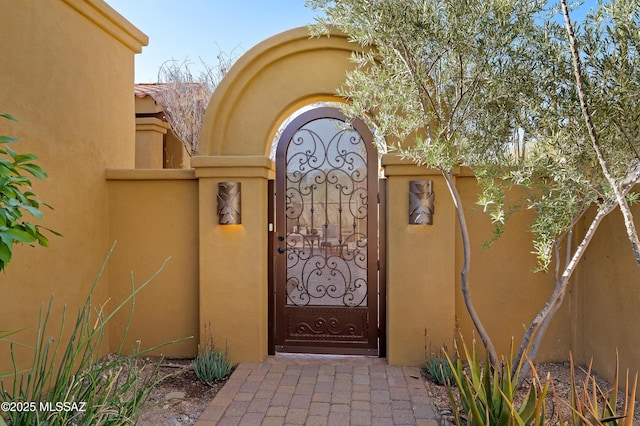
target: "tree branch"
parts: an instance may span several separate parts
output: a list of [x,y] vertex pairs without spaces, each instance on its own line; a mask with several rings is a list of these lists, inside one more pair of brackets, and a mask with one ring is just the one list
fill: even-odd
[[[528,351],[528,359],[535,359],[540,341],[553,315],[562,303],[571,277],[594,235],[602,220],[605,217],[615,209],[617,203],[611,203],[607,206],[599,209],[584,237],[581,243],[577,248],[570,261],[559,280],[555,283],[554,290],[543,308],[536,316],[527,329],[520,346],[519,351],[513,363],[511,374],[514,379],[518,379],[515,375],[517,366],[521,364],[521,360]],[[528,363],[524,363],[523,369],[521,372],[521,378],[526,372]],[[532,345],[531,343],[535,335],[536,339]]]
[[622,213],[627,231],[627,234],[632,246],[632,250],[638,264],[640,266],[640,242],[631,211],[626,199],[621,192],[617,181],[610,170],[609,165],[606,160],[592,118],[588,102],[587,102],[582,73],[582,67],[577,46],[577,40],[570,19],[566,0],[561,0],[561,4],[570,45],[575,79],[583,117],[586,125],[591,142],[605,177],[611,186]]

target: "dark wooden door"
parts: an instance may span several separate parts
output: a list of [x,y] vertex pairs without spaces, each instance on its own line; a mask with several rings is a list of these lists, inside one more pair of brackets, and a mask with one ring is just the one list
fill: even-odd
[[275,211],[275,229],[273,241],[275,288],[275,351],[375,355],[379,354],[378,213],[378,198],[377,157],[370,130],[360,120],[347,125],[347,119],[338,109],[323,107],[305,112],[292,121],[283,131],[276,154]]

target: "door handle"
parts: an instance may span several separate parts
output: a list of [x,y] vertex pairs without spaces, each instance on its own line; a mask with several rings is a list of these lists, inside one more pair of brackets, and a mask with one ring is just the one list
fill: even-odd
[[277,251],[279,252],[277,253],[285,253],[286,249],[282,247],[278,247]]

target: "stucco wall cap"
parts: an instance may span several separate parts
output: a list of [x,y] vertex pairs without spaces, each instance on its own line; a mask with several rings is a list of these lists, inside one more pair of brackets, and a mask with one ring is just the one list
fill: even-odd
[[194,168],[224,168],[247,167],[255,167],[271,169],[275,169],[274,162],[265,156],[195,156],[191,158],[191,166]]
[[136,123],[136,131],[153,131],[158,132],[164,134],[170,129],[170,125],[166,122],[158,118],[154,117],[136,117],[135,121]]
[[105,174],[106,181],[118,181],[129,180],[133,181],[148,180],[192,180],[196,179],[195,172],[193,169],[106,169]]
[[136,53],[142,52],[142,46],[148,45],[149,40],[147,35],[146,35],[116,11],[102,0],[61,0],[94,23],[99,27]]
[[[404,158],[399,155],[394,153],[382,155],[381,164],[384,167],[386,176],[393,175],[402,175],[406,176],[413,175],[439,175],[442,173],[439,169],[416,165],[413,161],[407,158]],[[452,174],[455,176],[474,176],[472,169],[468,167],[457,167],[452,170]]]

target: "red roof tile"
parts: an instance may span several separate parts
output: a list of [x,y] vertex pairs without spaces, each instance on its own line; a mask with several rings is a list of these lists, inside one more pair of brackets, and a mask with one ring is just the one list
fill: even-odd
[[163,89],[164,89],[165,83],[138,83],[134,85],[134,93],[136,97],[141,98],[148,96],[152,97],[156,102],[160,96],[161,97]]

